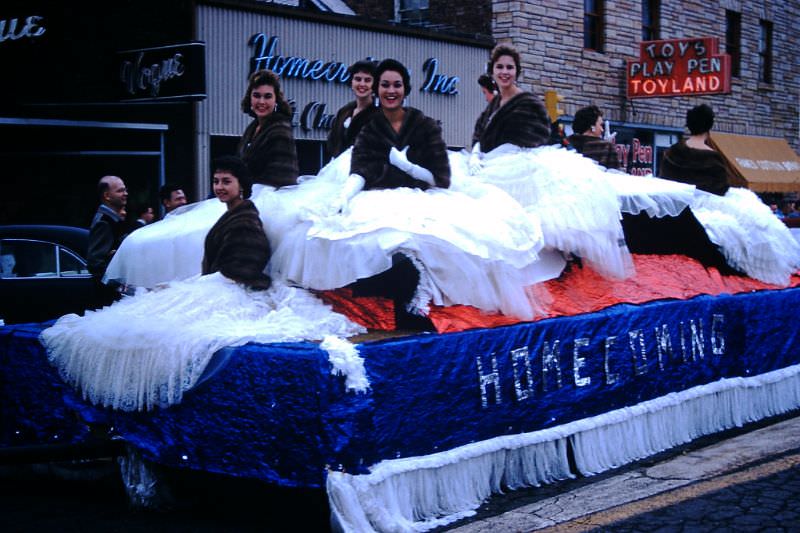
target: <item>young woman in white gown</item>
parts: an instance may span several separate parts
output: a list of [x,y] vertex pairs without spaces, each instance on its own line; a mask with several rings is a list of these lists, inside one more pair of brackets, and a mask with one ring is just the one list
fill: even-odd
[[197,382],[213,354],[221,348],[255,342],[273,342],[318,339],[331,335],[344,338],[365,331],[344,316],[334,312],[309,292],[270,280],[264,271],[271,252],[258,211],[250,200],[251,186],[247,168],[241,159],[230,157],[217,160],[214,166],[214,192],[224,211],[207,235],[203,246],[202,275],[171,283],[152,291],[142,290],[98,311],[87,311],[83,317],[72,314],[63,317],[40,335],[51,361],[60,371],[65,380],[79,387],[86,398],[94,403],[125,410],[137,410],[168,406],[180,401],[183,394]]
[[[549,129],[545,111],[536,98],[517,87],[515,81],[520,69],[519,54],[511,47],[500,45],[492,52],[490,64],[500,92],[476,123],[472,153],[452,153],[453,183],[473,179],[497,185],[507,191],[524,206],[529,215],[540,221],[546,246],[580,256],[603,275],[623,277],[631,271],[627,250],[615,244],[623,241],[623,232],[618,221],[621,213],[653,220],[664,217],[678,218],[684,209],[690,208],[705,230],[707,237],[691,233],[692,242],[688,244],[674,240],[649,247],[661,253],[691,253],[706,264],[735,269],[764,282],[786,285],[800,264],[797,242],[751,191],[731,187],[722,197],[695,188],[695,181],[681,179],[683,183],[652,177],[640,177],[607,170],[577,153],[555,146],[546,146]],[[699,141],[704,146],[710,128],[708,124]],[[710,177],[719,173],[717,168],[705,168]],[[647,227],[674,227],[667,224],[648,224]],[[720,249],[700,250],[697,246],[715,246]],[[674,146],[669,152],[680,153]]]
[[526,217],[518,204],[500,189],[478,183],[452,190],[448,154],[438,124],[418,110],[402,105],[411,85],[406,67],[394,60],[385,60],[377,67],[375,88],[381,109],[360,132],[353,147],[323,169],[318,176],[299,184],[297,196],[322,195],[322,199],[305,202],[318,210],[304,214],[306,222],[280,238],[271,263],[271,275],[314,289],[340,288],[390,270],[399,255],[409,258],[419,271],[419,280],[408,309],[424,314],[429,302],[441,305],[468,304],[486,311],[498,311],[523,318],[533,318],[538,303],[532,300],[527,287],[550,276],[554,267],[537,256],[542,245],[540,228]]
[[491,54],[490,67],[499,92],[476,122],[472,155],[453,154],[454,183],[472,179],[498,186],[520,202],[534,223],[541,224],[545,244],[548,248],[579,256],[601,274],[619,278],[627,277],[633,270],[631,257],[624,244],[619,203],[615,189],[610,186],[595,163],[577,154],[555,146],[548,146],[550,126],[546,113],[538,98],[517,86],[517,79],[521,73],[519,53],[511,46],[498,45]]
[[728,168],[721,154],[712,149],[708,144],[715,117],[712,108],[704,103],[690,109],[686,116],[686,125],[691,134],[668,149],[662,162],[661,173],[666,178],[697,186],[692,205],[692,210],[705,228],[712,242],[717,244],[730,265],[752,277],[768,283],[787,286],[791,277],[800,267],[800,246],[787,228],[756,195],[747,189],[729,186]]

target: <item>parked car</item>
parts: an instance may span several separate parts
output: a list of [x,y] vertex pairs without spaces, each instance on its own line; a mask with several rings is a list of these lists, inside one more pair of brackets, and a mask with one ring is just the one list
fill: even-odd
[[0,318],[7,324],[48,321],[68,313],[80,313],[93,306],[97,299],[96,283],[87,269],[86,258],[89,233],[87,229],[74,227],[45,225],[10,225],[0,227]]

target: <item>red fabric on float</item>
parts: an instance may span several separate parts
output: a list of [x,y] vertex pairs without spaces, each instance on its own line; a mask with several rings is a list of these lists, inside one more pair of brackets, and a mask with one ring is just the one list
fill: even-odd
[[391,331],[395,329],[395,318],[393,301],[387,298],[373,297],[355,297],[349,288],[341,288],[336,290],[322,291],[317,293],[324,302],[332,306],[335,311],[345,315],[353,321],[371,330]]
[[[532,289],[541,293],[548,292],[550,300],[547,314],[537,319],[580,314],[596,311],[620,303],[637,304],[660,299],[688,299],[701,294],[713,295],[738,293],[781,288],[743,276],[721,275],[717,269],[705,267],[696,260],[680,255],[633,255],[637,274],[625,280],[611,280],[601,276],[591,269],[573,264],[558,278],[544,283]],[[345,314],[354,321],[372,330],[390,331],[395,329],[393,302],[389,299],[372,297],[354,297],[348,288],[324,291],[319,295],[338,312]],[[456,332],[477,328],[488,328],[520,323],[518,318],[499,314],[488,314],[470,306],[459,305],[444,307],[432,305],[429,316],[438,333]],[[792,287],[800,285],[800,277],[796,273],[789,282]],[[536,299],[542,302],[542,293]]]
[[[636,273],[633,277],[623,280],[611,280],[603,277],[587,267],[580,268],[574,264],[558,278],[544,283],[552,298],[548,313],[538,319],[592,312],[620,303],[631,303],[636,304],[665,298],[688,299],[701,294],[715,295],[725,293],[732,294],[759,290],[781,288],[743,276],[721,275],[716,268],[706,268],[696,260],[682,255],[633,255]],[[475,308],[468,306],[432,307],[429,315],[439,333],[462,331],[467,329],[493,327],[518,323],[517,319],[497,314],[486,314]],[[790,286],[800,286],[800,277],[795,273],[790,282]]]

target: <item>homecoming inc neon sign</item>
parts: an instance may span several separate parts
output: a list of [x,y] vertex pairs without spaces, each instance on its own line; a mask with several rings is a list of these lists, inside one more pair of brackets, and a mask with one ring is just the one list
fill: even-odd
[[[249,45],[253,50],[250,62],[250,73],[263,69],[271,70],[283,78],[297,78],[307,80],[346,84],[351,80],[347,64],[337,61],[325,61],[321,59],[313,59],[297,56],[283,56],[277,53],[277,49],[279,40],[277,36],[268,36],[263,33],[257,33],[250,38]],[[459,93],[457,85],[461,79],[457,76],[450,76],[441,73],[438,58],[428,58],[422,68],[425,80],[419,91],[441,95],[455,95]]]
[[730,55],[718,53],[718,38],[705,38],[647,41],[640,43],[640,55],[638,59],[627,61],[627,98],[637,98],[730,93]]
[[250,61],[250,73],[263,69],[271,70],[280,76],[286,78],[296,78],[316,80],[322,80],[328,82],[346,83],[349,79],[348,66],[341,62],[333,61],[325,62],[319,59],[314,60],[298,57],[277,55],[276,50],[279,38],[275,36],[268,37],[263,33],[257,33],[250,38],[249,44],[253,49],[253,54]]

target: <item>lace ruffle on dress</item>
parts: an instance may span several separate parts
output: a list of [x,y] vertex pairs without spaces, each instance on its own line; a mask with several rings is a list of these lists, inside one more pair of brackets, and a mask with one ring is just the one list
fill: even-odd
[[728,263],[733,267],[758,280],[782,286],[788,285],[790,276],[800,269],[800,244],[795,240],[790,231],[752,191],[732,186],[723,197],[696,189],[692,210],[705,229],[711,241],[718,245]]
[[265,291],[252,291],[217,273],[172,283],[158,290],[139,292],[99,311],[87,311],[83,317],[72,314],[62,317],[51,327],[42,332],[41,338],[50,359],[67,381],[80,389],[85,398],[96,404],[129,411],[168,406],[179,402],[185,392],[196,383],[214,353],[222,347],[243,345],[249,342],[280,342],[322,339],[330,335],[344,338],[364,332],[364,328],[335,312],[307,291],[277,283]]
[[467,304],[488,311],[498,311],[523,318],[533,318],[539,302],[533,301],[529,285],[559,275],[565,263],[560,256],[541,258],[542,238],[540,227],[526,216],[517,202],[497,188],[478,183],[459,189],[431,189],[426,191],[408,188],[369,190],[358,193],[345,205],[332,205],[330,199],[337,196],[319,191],[340,191],[349,173],[349,150],[320,172],[319,176],[299,184],[297,195],[303,198],[302,223],[281,237],[279,245],[274,248],[270,268],[273,277],[315,289],[333,289],[380,273],[392,267],[392,256],[399,253],[410,257],[420,271],[421,280],[411,306],[423,313],[430,301],[438,305]]
[[[604,177],[605,171],[593,161],[578,154],[555,146],[524,148],[509,144],[504,144],[483,155],[483,169],[473,177],[479,181],[499,187],[521,204],[532,223],[541,225],[545,246],[550,248],[579,256],[603,275],[624,279],[633,273],[633,263],[624,242],[619,201],[616,191]],[[468,179],[466,153],[458,153],[451,156],[452,181],[456,182]]]

